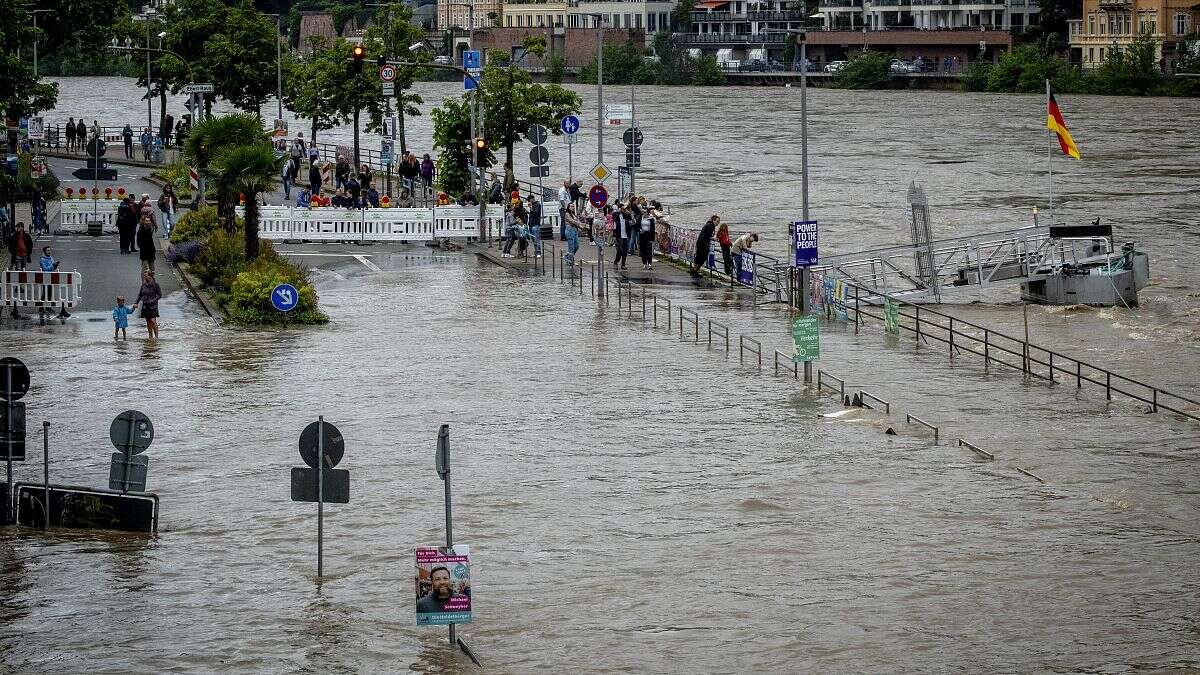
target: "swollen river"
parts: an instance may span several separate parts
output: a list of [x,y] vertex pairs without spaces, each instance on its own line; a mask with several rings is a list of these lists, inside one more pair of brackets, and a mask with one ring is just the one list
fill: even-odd
[[[155,423],[148,488],[162,496],[162,524],[157,538],[0,528],[0,670],[23,672],[478,672],[435,628],[415,626],[412,593],[413,549],[443,538],[442,487],[433,466],[438,425],[451,424],[456,542],[472,546],[474,623],[461,629],[489,672],[645,672],[1114,671],[1200,668],[1196,608],[1200,552],[1200,426],[1088,388],[1024,381],[1019,373],[884,335],[880,326],[826,325],[817,367],[892,402],[892,414],[852,412],[772,370],[771,350],[791,348],[787,312],[752,306],[722,290],[670,287],[650,289],[701,315],[699,345],[603,305],[552,278],[521,277],[466,255],[371,249],[371,267],[351,257],[321,261],[315,274],[330,327],[277,333],[220,329],[180,293],[163,302],[162,341],[114,344],[106,312],[82,313],[62,327],[1,332],[5,354],[23,358],[32,372],[28,427],[50,419],[53,482],[102,486],[108,471],[108,421],[128,407],[146,411]],[[904,188],[915,178],[929,190],[939,237],[1024,225],[1044,190],[1045,141],[1039,97],[817,91],[813,95],[813,206],[829,253],[905,241]],[[1055,186],[1068,198],[1062,216],[1079,223],[1101,214],[1151,251],[1153,278],[1139,309],[1031,311],[1035,337],[1191,395],[1197,370],[1196,181],[1200,159],[1195,102],[1080,97],[1062,102],[1086,161],[1056,160]],[[637,93],[646,141],[644,191],[669,201],[677,218],[700,220],[711,210],[727,214],[738,229],[761,228],[770,250],[782,251],[798,200],[795,90],[665,89]],[[344,432],[352,499],[325,509],[325,580],[316,582],[316,507],[288,500],[300,429],[321,414]],[[127,111],[137,95],[125,80],[66,80],[61,113]],[[1020,321],[1020,307],[998,302],[957,309],[998,327]],[[706,347],[705,318],[730,325],[734,351]],[[737,334],[762,340],[764,368],[738,360]],[[906,412],[941,426],[941,442],[903,423]],[[40,461],[17,465],[18,480],[41,480]],[[960,437],[996,454],[989,462],[955,444]],[[429,103],[450,85],[421,85]],[[427,115],[409,133],[428,138]],[[590,142],[576,145],[576,170]]]

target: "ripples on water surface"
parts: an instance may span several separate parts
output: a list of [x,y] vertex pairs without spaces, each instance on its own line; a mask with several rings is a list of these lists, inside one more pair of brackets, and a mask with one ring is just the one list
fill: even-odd
[[[889,344],[879,331],[827,330],[821,366],[943,426],[943,439],[965,436],[998,454],[991,464],[905,429],[890,438],[876,416],[817,417],[841,406],[804,395],[796,382],[736,367],[736,361],[596,307],[553,281],[526,279],[457,256],[404,265],[379,254],[380,275],[346,264],[347,280],[321,285],[322,301],[336,322],[330,328],[277,334],[215,329],[177,294],[167,303],[161,344],[112,345],[108,322],[79,320],[54,331],[4,332],[5,351],[22,357],[34,372],[30,419],[54,421],[54,480],[100,485],[111,449],[103,433],[113,414],[131,406],[149,411],[157,426],[149,486],[163,496],[162,530],[156,538],[5,530],[0,538],[0,664],[13,671],[467,671],[444,647],[444,630],[414,627],[409,594],[413,547],[442,539],[441,486],[432,467],[437,425],[451,422],[457,541],[473,545],[477,621],[465,630],[490,671],[788,672],[1116,670],[1200,666],[1195,618],[1197,535],[1196,461],[1200,444],[1196,426],[1064,386],[1052,388],[904,344]],[[327,583],[315,589],[315,508],[288,501],[288,470],[299,463],[295,440],[303,425],[322,413],[345,433],[353,503],[327,508]],[[765,351],[788,344],[786,317],[772,310],[747,310],[720,292],[662,291],[763,341]],[[1044,486],[1014,472],[1016,465],[1046,477]],[[30,461],[17,477],[35,481],[41,467]]]

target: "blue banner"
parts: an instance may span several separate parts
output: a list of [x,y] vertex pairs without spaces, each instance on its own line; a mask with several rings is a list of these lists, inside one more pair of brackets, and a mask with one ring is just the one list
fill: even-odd
[[818,261],[818,221],[795,221],[789,227],[789,233],[794,255],[794,264],[798,267],[806,267],[816,265]]
[[748,254],[735,254],[732,256],[736,268],[737,282],[747,285],[753,286],[754,282],[754,255]]

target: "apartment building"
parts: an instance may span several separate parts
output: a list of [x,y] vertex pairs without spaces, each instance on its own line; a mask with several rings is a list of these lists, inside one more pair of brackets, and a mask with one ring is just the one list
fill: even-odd
[[469,2],[462,0],[437,0],[437,29],[444,30],[453,28],[468,29],[480,29],[494,26],[501,16],[504,3],[500,0],[473,0]]
[[1072,60],[1087,68],[1099,66],[1113,51],[1120,52],[1127,48],[1138,34],[1148,33],[1159,42],[1159,59],[1162,66],[1169,70],[1172,66],[1183,38],[1200,30],[1200,6],[1193,0],[1083,0],[1082,19],[1069,22],[1069,35]]
[[911,28],[936,30],[957,29],[1022,30],[1036,21],[1039,10],[1036,0],[821,0],[817,12],[823,17],[825,27],[832,29],[859,29],[880,30],[892,28]]

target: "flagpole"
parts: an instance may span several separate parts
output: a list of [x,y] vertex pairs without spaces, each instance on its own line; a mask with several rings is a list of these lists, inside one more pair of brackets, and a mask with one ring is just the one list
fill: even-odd
[[[1054,206],[1052,161],[1053,151],[1053,139],[1051,134],[1051,130],[1047,123],[1047,140],[1048,144],[1047,157],[1047,164],[1049,188],[1049,210],[1050,222],[1053,223]],[[1049,117],[1049,109],[1051,93],[1050,84],[1050,79],[1046,78],[1046,91],[1045,108]]]

